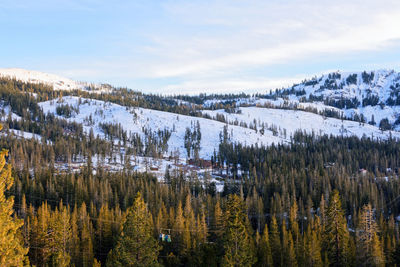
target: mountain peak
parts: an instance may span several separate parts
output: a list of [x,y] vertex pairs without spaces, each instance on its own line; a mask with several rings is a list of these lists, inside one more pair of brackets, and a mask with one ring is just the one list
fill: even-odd
[[35,83],[41,83],[46,84],[52,86],[56,90],[64,90],[83,89],[86,85],[83,83],[74,81],[68,78],[63,77],[55,74],[46,73],[38,71],[27,70],[19,68],[0,68],[0,77],[6,77],[13,78],[17,80],[20,80],[24,82]]

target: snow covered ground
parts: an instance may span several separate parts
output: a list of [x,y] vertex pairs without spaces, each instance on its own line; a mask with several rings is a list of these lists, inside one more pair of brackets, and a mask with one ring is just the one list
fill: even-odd
[[[98,123],[120,123],[128,133],[136,133],[143,138],[145,129],[149,129],[155,132],[166,129],[170,130],[172,133],[168,143],[168,155],[178,150],[181,157],[186,157],[186,151],[184,147],[184,137],[186,128],[199,122],[202,135],[200,157],[208,160],[218,148],[220,140],[220,134],[226,124],[218,121],[195,117],[185,116],[167,112],[140,108],[130,109],[116,104],[70,96],[66,96],[60,104],[57,99],[40,103],[44,112],[56,114],[56,106],[67,104],[78,108],[79,112],[71,116],[68,120],[82,123],[86,133],[93,129],[94,134],[104,138],[104,134]],[[242,127],[238,125],[228,125],[228,132],[233,142],[239,142],[245,145],[266,145],[289,142],[291,137],[297,130],[301,130],[318,135],[351,136],[363,137],[364,136],[376,139],[386,139],[391,135],[396,138],[400,138],[400,132],[391,131],[382,132],[378,127],[351,121],[328,118],[312,113],[300,111],[274,109],[254,107],[241,107],[242,114],[229,114],[221,110],[203,112],[213,116],[219,113],[225,115],[231,123],[236,120],[245,122],[249,125],[255,121],[257,125],[257,131],[253,129]],[[260,131],[263,122],[265,126],[265,131],[263,135]],[[276,128],[275,135],[269,128]]]
[[[264,123],[266,127],[275,126],[277,127],[279,137],[286,140],[290,140],[290,136],[294,134],[298,130],[306,131],[308,133],[314,133],[317,135],[325,135],[323,134],[338,136],[344,135],[345,136],[370,137],[376,139],[387,139],[390,135],[389,131],[382,132],[378,127],[367,124],[361,124],[357,122],[332,118],[325,118],[322,116],[312,113],[301,111],[288,110],[253,107],[240,107],[241,114],[229,114],[222,110],[211,111],[207,110],[203,112],[212,116],[216,116],[217,113],[222,114],[230,121],[243,121],[248,124],[257,122],[257,128],[260,129],[260,125]],[[391,131],[392,137],[400,138],[400,132]],[[286,136],[284,133],[286,129]]]
[[52,74],[36,71],[27,70],[18,68],[2,68],[0,71],[0,77],[6,77],[18,80],[29,83],[33,83],[37,84],[40,83],[45,84],[51,86],[55,90],[72,90],[76,89],[85,90],[90,86],[97,89],[93,92],[104,93],[110,92],[108,87],[98,84],[92,84],[85,82],[80,82],[69,79],[58,75]]
[[[29,139],[33,139],[33,138],[40,141],[41,140],[41,136],[39,135],[28,132],[12,129],[9,130],[11,134],[19,138]],[[0,134],[3,135],[10,135],[3,131]]]
[[[110,158],[105,158],[105,159],[98,155],[94,155],[92,158],[92,170],[94,175],[101,167],[104,171],[117,172],[126,171],[125,167],[131,171],[143,173],[150,173],[156,177],[160,183],[166,182],[165,176],[167,168],[171,176],[176,176],[181,172],[183,173],[186,179],[190,180],[190,177],[197,177],[200,182],[204,182],[205,175],[209,176],[209,182],[214,182],[218,192],[222,192],[224,187],[224,179],[217,174],[214,174],[210,168],[202,168],[188,164],[185,158],[178,159],[142,157],[140,156],[130,156],[129,163],[130,161],[130,166],[125,166],[126,159],[119,156],[117,152]],[[79,172],[87,166],[87,159],[80,157],[78,157],[77,161],[68,163],[66,162],[55,162],[55,168],[59,174],[73,172]]]
[[[209,159],[213,155],[214,149],[217,150],[220,140],[220,134],[226,124],[218,121],[201,118],[187,116],[166,112],[148,109],[139,108],[129,110],[125,107],[116,104],[103,102],[103,101],[87,99],[71,96],[63,97],[62,103],[58,103],[58,100],[47,101],[39,104],[45,113],[49,112],[55,114],[57,106],[67,104],[75,107],[79,107],[79,114],[74,114],[67,120],[82,123],[86,133],[93,129],[95,136],[98,135],[104,138],[104,134],[100,128],[98,123],[120,123],[125,130],[129,133],[135,133],[144,138],[144,129],[150,129],[154,132],[160,130],[169,129],[172,133],[168,143],[168,153],[174,153],[177,149],[182,157],[186,157],[186,151],[184,147],[184,137],[186,128],[195,125],[199,122],[202,136],[201,139],[201,148],[198,155],[202,158]],[[233,142],[239,142],[246,145],[259,144],[267,145],[281,143],[287,141],[273,135],[272,131],[266,131],[263,135],[255,130],[238,126],[228,125],[228,131]],[[88,123],[90,116],[92,119],[93,123]]]
[[0,121],[2,121],[6,120],[9,116],[11,112],[11,119],[13,120],[17,120],[17,121],[21,119],[22,118],[18,115],[12,112],[11,111],[10,106],[4,106],[4,104],[2,103],[0,103]]
[[56,90],[66,90],[79,89],[83,89],[84,85],[70,79],[66,78],[53,74],[45,73],[37,71],[32,71],[23,69],[15,68],[7,68],[5,69],[0,69],[0,76],[8,77],[23,81],[23,82],[36,83],[42,83],[47,84],[51,86]]
[[[359,119],[363,115],[366,122],[375,121],[377,126],[382,119],[386,119],[393,125],[395,130],[400,131],[400,125],[395,125],[396,120],[400,118],[400,106],[392,105],[390,106],[386,105],[389,98],[395,100],[400,88],[400,73],[393,70],[375,70],[377,71],[359,72],[341,72],[339,71],[312,78],[287,89],[284,98],[278,96],[276,100],[255,97],[230,99],[229,102],[235,101],[237,106],[244,105],[254,105],[293,109],[295,108],[304,110],[308,108],[316,109],[317,111],[332,110],[350,119],[358,115]],[[359,104],[357,107],[341,109],[327,105],[322,101],[304,102],[304,99],[309,99],[312,94],[314,100],[318,96],[324,100],[328,100],[343,101],[341,100],[353,101],[357,100]],[[206,100],[203,106],[208,107],[213,104],[227,101],[219,99]],[[362,100],[368,98],[377,98],[376,103],[372,106],[368,103],[365,107]]]

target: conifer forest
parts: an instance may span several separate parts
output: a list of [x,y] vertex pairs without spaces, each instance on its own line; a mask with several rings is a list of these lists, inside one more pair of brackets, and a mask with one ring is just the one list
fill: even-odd
[[[89,90],[57,91],[42,84],[31,84],[4,78],[0,80],[0,95],[3,107],[8,107],[8,113],[3,111],[0,146],[3,150],[0,154],[0,266],[293,266],[400,266],[399,216],[400,212],[400,144],[395,137],[380,140],[368,137],[321,135],[299,131],[290,136],[290,142],[267,145],[248,145],[233,141],[229,128],[232,124],[202,115],[204,110],[222,108],[229,111],[233,107],[232,102],[221,102],[220,107],[204,107],[202,96],[195,100],[181,95],[174,98],[194,102],[192,106],[174,104],[171,99],[155,95],[145,95],[129,90],[119,89],[107,94],[93,93]],[[192,123],[183,133],[181,145],[186,154],[186,162],[205,171],[201,173],[184,165],[174,168],[168,166],[159,176],[150,171],[137,171],[131,158],[149,158],[162,160],[168,152],[168,140],[175,130],[146,131],[144,137],[129,135],[120,124],[102,123],[99,128],[104,132],[104,137],[84,131],[86,125],[68,119],[78,112],[79,106],[60,105],[54,114],[44,112],[39,103],[43,101],[60,101],[68,95],[114,103],[128,108],[145,108],[216,121],[225,125],[219,134],[219,141],[209,161],[199,155],[204,134],[200,123]],[[119,170],[110,169],[106,162],[121,161]],[[17,135],[17,130],[33,134],[41,138],[30,138]],[[216,99],[247,97],[234,95],[214,95]],[[78,169],[71,168],[79,159],[84,159]],[[168,158],[178,159],[172,152]]]

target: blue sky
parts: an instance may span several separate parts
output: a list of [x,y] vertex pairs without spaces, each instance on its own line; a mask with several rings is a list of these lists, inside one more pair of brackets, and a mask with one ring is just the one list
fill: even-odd
[[386,68],[400,70],[400,0],[337,0],[333,1],[287,0],[252,1],[224,0],[215,1],[199,0],[184,1],[156,0],[136,1],[68,0],[0,0],[0,23],[1,27],[0,54],[0,68],[16,67],[53,73],[77,80],[93,82],[107,82],[117,86],[124,86],[146,92],[170,94],[175,93],[256,92],[289,85],[305,78],[335,70],[353,71]]

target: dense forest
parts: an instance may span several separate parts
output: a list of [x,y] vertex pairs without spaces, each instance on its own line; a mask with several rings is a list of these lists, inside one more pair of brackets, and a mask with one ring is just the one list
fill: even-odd
[[[195,178],[185,179],[182,173],[165,173],[165,183],[160,183],[151,175],[132,172],[127,169],[120,173],[100,172],[93,176],[89,165],[79,173],[59,174],[43,164],[33,174],[26,167],[16,170],[7,179],[3,169],[2,176],[8,189],[5,194],[9,200],[14,197],[14,211],[21,222],[18,236],[23,248],[28,248],[26,262],[38,266],[95,266],[99,264],[111,266],[127,265],[132,266],[149,266],[159,264],[169,266],[285,266],[324,266],[392,266],[398,263],[400,255],[398,223],[395,216],[399,214],[398,196],[400,192],[397,167],[400,149],[399,144],[393,140],[378,142],[367,140],[304,136],[299,134],[290,146],[256,147],[248,148],[221,142],[221,152],[216,156],[215,166],[224,162],[233,173],[239,164],[248,174],[225,180],[224,192],[217,193],[213,184]],[[28,162],[27,155],[40,154],[40,144],[35,144],[38,151],[26,152],[27,140],[16,140],[23,152],[13,162]],[[160,235],[167,237],[160,240]]]
[[[124,138],[125,134],[120,125],[102,124],[106,139],[84,134],[81,125],[43,113],[36,103],[40,100],[57,99],[64,94],[77,94],[92,98],[91,92],[68,92],[54,91],[46,86],[20,83],[14,80],[2,79],[0,83],[1,98],[21,119],[6,118],[0,140],[0,147],[6,149],[0,153],[0,266],[279,266],[400,266],[399,216],[400,212],[400,144],[394,139],[383,141],[351,137],[315,136],[297,132],[288,145],[248,146],[231,142],[228,130],[221,131],[219,148],[212,157],[212,173],[226,172],[223,191],[218,193],[215,182],[208,179],[200,179],[195,172],[188,177],[181,171],[167,169],[162,182],[150,173],[140,173],[133,170],[128,162],[121,171],[113,172],[100,168],[93,172],[91,157],[98,154],[105,158],[114,157],[113,152],[124,148],[125,153],[160,156],[170,133],[166,131],[158,135],[166,139],[156,139],[150,132],[147,140]],[[121,90],[119,95],[94,94],[97,98],[137,106],[147,105],[180,113],[191,113],[190,107],[183,105],[169,105],[163,100],[157,101],[158,96],[122,97],[133,92]],[[199,148],[200,126],[192,125],[185,136],[185,147],[195,159]],[[70,161],[77,158],[85,159],[86,165],[77,172],[61,172],[54,166],[57,161]],[[21,129],[40,135],[42,140],[18,138],[9,129]],[[56,111],[64,115],[72,112],[68,106]],[[116,144],[113,139],[123,140]]]

